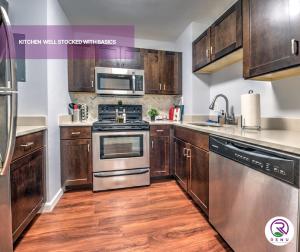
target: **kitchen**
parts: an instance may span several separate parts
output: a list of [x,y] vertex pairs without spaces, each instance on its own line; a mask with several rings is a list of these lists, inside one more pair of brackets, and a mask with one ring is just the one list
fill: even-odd
[[[0,70],[1,138],[0,217],[3,227],[0,231],[0,251],[136,251],[299,251],[299,179],[300,133],[299,70],[299,31],[296,27],[300,16],[300,0],[273,1],[269,0],[212,1],[148,0],[141,1],[17,0],[0,0],[1,9],[0,28]],[[121,45],[68,45],[63,53],[48,44],[41,50],[33,45],[22,45],[15,42],[30,38],[36,25],[40,30],[46,28],[47,39],[70,41],[68,29],[77,30],[79,39],[98,40],[97,34],[102,32],[102,40],[109,39],[119,41]],[[82,27],[87,28],[88,39],[81,34]],[[14,43],[16,50],[16,58],[13,52]]]

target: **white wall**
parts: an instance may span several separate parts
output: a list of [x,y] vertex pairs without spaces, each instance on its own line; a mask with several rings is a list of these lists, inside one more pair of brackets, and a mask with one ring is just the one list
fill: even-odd
[[152,40],[135,38],[135,47],[139,48],[143,48],[159,50],[166,50],[173,51],[177,49],[175,42],[165,41]]
[[208,111],[207,107],[204,105],[209,103],[209,90],[210,76],[206,75],[199,76],[192,74],[192,43],[194,36],[195,23],[191,23],[183,32],[177,39],[176,44],[177,50],[183,52],[183,60],[182,64],[183,68],[182,70],[183,86],[183,95],[185,107],[185,115],[207,115]]
[[[261,99],[262,117],[300,117],[300,101],[299,97],[300,89],[300,77],[293,77],[285,79],[279,81],[269,82],[246,80],[243,79],[242,74],[243,67],[241,62],[239,62],[211,75],[210,90],[210,99],[212,100],[216,94],[222,93],[226,95],[229,99],[230,104],[234,107],[236,114],[240,114],[240,96],[246,93],[250,90],[261,94]],[[221,100],[216,107],[216,110],[223,109],[225,104]]]
[[[58,119],[60,115],[68,113],[67,107],[70,102],[70,98],[68,92],[68,70],[67,59],[47,59],[47,82],[48,104],[48,164],[47,181],[48,185],[47,188],[48,202],[57,194],[61,187],[60,151],[60,136]],[[57,0],[47,0],[47,25],[69,25],[69,21],[62,10]]]
[[[42,59],[26,59],[26,82],[19,82],[18,84],[19,94],[18,99],[19,97],[18,115],[47,115],[47,87],[46,80],[47,82],[46,60]],[[9,0],[9,14],[11,21],[12,25],[45,25],[47,21],[46,18],[46,0]],[[29,5],[30,7],[30,11],[27,11]]]

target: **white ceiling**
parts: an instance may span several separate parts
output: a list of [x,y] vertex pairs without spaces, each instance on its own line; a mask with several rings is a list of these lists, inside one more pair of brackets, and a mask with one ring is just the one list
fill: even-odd
[[85,25],[89,24],[100,25],[134,25],[137,38],[174,41],[187,26],[189,24],[194,21],[208,24],[212,21],[235,1],[233,0],[59,0],[60,3],[68,18],[72,24]]

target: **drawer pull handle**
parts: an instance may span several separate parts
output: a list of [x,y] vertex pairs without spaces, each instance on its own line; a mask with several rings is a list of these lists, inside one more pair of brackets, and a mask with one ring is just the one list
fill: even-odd
[[80,132],[72,132],[71,135],[80,135],[82,133]]
[[33,146],[34,144],[34,142],[29,142],[27,143],[19,146],[22,147],[27,148]]
[[164,132],[164,130],[156,130],[156,132]]

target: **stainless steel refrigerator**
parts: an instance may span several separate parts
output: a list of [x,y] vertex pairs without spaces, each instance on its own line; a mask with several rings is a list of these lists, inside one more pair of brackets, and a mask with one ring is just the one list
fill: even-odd
[[10,164],[14,149],[16,130],[17,104],[17,89],[16,76],[15,51],[12,30],[7,13],[4,7],[0,5],[0,252],[9,252],[13,251],[11,211],[10,188]]

